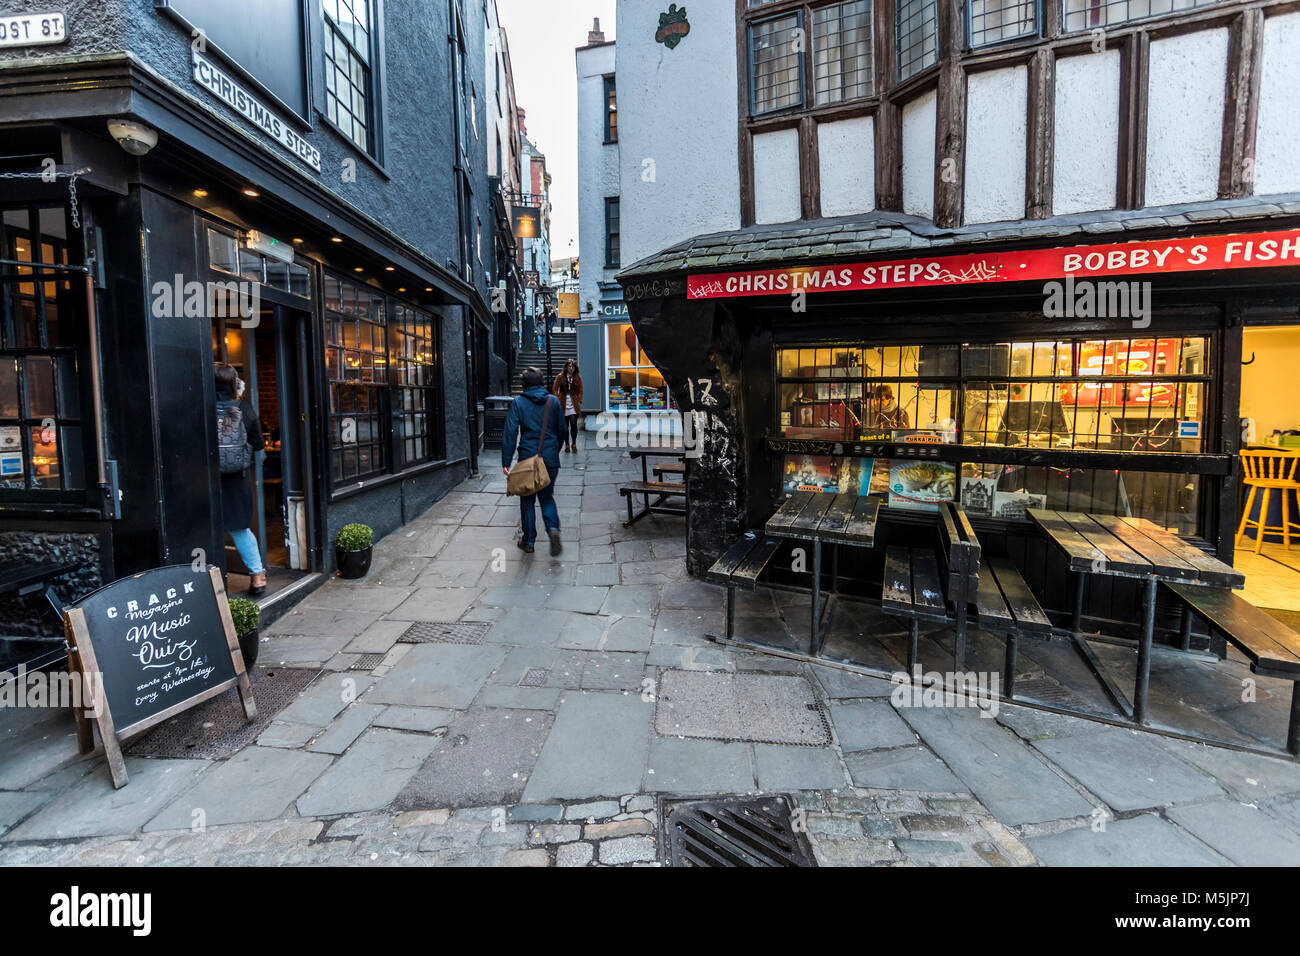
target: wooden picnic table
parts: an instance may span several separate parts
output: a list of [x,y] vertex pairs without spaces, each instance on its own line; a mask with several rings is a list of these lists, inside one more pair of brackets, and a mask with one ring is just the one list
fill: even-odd
[[[1121,711],[1140,724],[1146,723],[1151,652],[1153,643],[1157,587],[1161,581],[1194,586],[1235,589],[1244,587],[1245,575],[1146,519],[1100,514],[1031,509],[1026,512],[1058,550],[1065,555],[1069,569],[1077,574],[1071,628],[1075,645]],[[1080,629],[1085,585],[1090,575],[1133,578],[1143,581],[1143,603],[1133,701],[1131,707],[1082,638]]]
[[[664,504],[668,496],[681,497],[682,488],[678,487],[660,488],[665,482],[651,482],[648,469],[648,458],[669,458],[685,463],[687,454],[685,447],[644,447],[631,449],[629,455],[634,460],[640,460],[642,469],[641,490],[637,491],[643,499],[642,510],[632,513],[631,495],[628,496],[629,516],[623,526],[627,527],[652,513],[675,515],[686,515],[685,505],[680,508]],[[651,494],[656,495],[656,501],[651,501]]]
[[[873,496],[808,492],[794,492],[766,522],[765,531],[769,537],[809,540],[813,546],[810,655],[816,656],[820,653],[821,581],[822,545],[826,543],[866,548],[873,547],[880,499]],[[832,594],[835,588],[836,570],[832,568]]]

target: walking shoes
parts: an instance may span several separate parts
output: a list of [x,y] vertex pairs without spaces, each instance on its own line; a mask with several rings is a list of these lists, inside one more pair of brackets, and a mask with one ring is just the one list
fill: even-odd
[[552,556],[559,556],[562,552],[562,545],[561,534],[559,530],[553,530],[548,532],[550,540],[550,552]]

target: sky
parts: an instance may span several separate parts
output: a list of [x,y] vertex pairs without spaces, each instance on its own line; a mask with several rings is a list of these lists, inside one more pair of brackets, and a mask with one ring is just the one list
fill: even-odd
[[578,254],[577,163],[577,105],[575,49],[584,45],[594,17],[599,17],[607,40],[615,39],[615,0],[497,0],[499,19],[507,33],[518,105],[525,109],[529,139],[547,156],[547,169],[552,177],[552,259],[562,259]]

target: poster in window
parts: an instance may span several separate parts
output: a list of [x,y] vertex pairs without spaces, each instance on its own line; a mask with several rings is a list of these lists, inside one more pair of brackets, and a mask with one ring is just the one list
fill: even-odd
[[888,461],[868,458],[835,458],[830,456],[786,455],[783,464],[782,488],[784,492],[806,491],[818,493],[842,493],[862,495],[888,493]]
[[889,480],[889,507],[918,510],[936,510],[938,502],[955,500],[957,485],[956,465],[948,462],[924,462],[901,460],[894,460],[891,465]]
[[986,517],[992,517],[996,482],[995,478],[972,478],[962,477],[961,482],[961,505],[968,514]]
[[1023,492],[1000,492],[994,492],[993,503],[993,515],[999,519],[1014,520],[1024,519],[1026,510],[1044,508],[1046,504],[1046,495]]

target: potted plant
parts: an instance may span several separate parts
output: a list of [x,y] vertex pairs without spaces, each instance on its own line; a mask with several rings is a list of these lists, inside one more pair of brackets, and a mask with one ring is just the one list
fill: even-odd
[[239,597],[229,598],[229,608],[239,642],[246,669],[251,669],[256,662],[259,646],[259,636],[260,608],[255,602]]
[[341,529],[336,539],[336,561],[341,578],[349,579],[362,578],[370,568],[373,549],[373,531],[369,526],[354,523],[346,525]]

